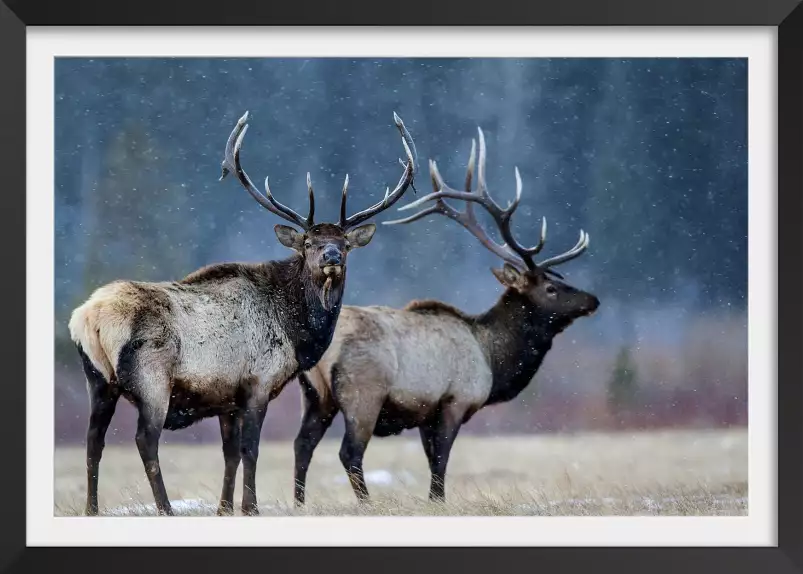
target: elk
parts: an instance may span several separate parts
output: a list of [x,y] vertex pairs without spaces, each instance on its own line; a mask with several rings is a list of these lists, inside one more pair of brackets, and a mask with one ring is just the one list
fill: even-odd
[[375,223],[359,225],[395,204],[413,182],[415,167],[411,138],[400,118],[394,113],[395,124],[401,134],[406,156],[403,174],[394,190],[387,189],[381,202],[346,218],[347,175],[342,188],[339,223],[314,223],[315,202],[309,172],[307,178],[309,209],[305,218],[274,199],[266,178],[264,196],[255,186],[240,164],[240,152],[247,125],[248,111],[239,120],[226,142],[221,181],[231,172],[259,205],[300,229],[278,224],[273,228],[280,243],[295,252],[286,259],[252,263],[227,262],[206,266],[175,282],[114,281],[95,290],[87,301],[73,311],[68,327],[83,364],[90,402],[86,452],[87,478],[86,515],[98,514],[98,472],[107,430],[120,395],[132,403],[138,411],[136,443],[160,515],[173,515],[160,468],[158,450],[161,431],[183,429],[207,417],[219,417],[225,468],[218,515],[232,514],[234,486],[238,465],[244,462],[242,512],[247,515],[258,514],[255,480],[260,433],[269,401],[279,394],[288,381],[315,365],[330,343],[340,311],[344,291],[348,251],[368,245],[376,230]]
[[[299,376],[302,392],[302,421],[295,443],[295,506],[304,506],[307,471],[314,451],[336,414],[342,411],[346,427],[339,455],[357,499],[361,502],[369,500],[362,467],[364,453],[372,436],[385,437],[418,427],[431,473],[429,500],[445,501],[445,476],[451,448],[460,428],[483,407],[512,400],[530,383],[553,343],[553,339],[578,318],[594,313],[600,304],[597,297],[560,281],[563,277],[551,268],[580,256],[588,247],[590,237],[581,230],[578,243],[566,252],[537,263],[533,259],[545,245],[546,219],[542,220],[540,239],[534,247],[525,248],[512,236],[511,219],[521,199],[522,183],[516,168],[516,199],[504,209],[489,196],[485,175],[486,150],[483,132],[479,129],[479,155],[476,191],[472,191],[477,145],[473,139],[464,192],[446,186],[434,161],[429,162],[434,192],[403,207],[399,211],[427,204],[431,205],[405,219],[383,222],[388,225],[410,223],[431,214],[440,214],[458,222],[504,262],[503,268],[490,270],[505,290],[494,306],[480,315],[470,315],[437,300],[414,300],[401,309],[378,306],[344,306],[332,343],[317,365]],[[474,215],[474,203],[491,215],[505,243],[499,244],[487,235]],[[446,198],[465,202],[465,211],[458,211],[446,203]]]

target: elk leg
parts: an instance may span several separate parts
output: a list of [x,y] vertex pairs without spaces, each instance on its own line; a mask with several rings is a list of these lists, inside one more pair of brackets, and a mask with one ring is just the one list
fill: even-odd
[[419,431],[423,449],[427,458],[430,469],[432,469],[435,458],[435,451],[434,447],[435,441],[435,421],[422,424],[419,428]]
[[259,514],[256,493],[255,480],[261,430],[267,410],[268,403],[266,399],[263,404],[250,405],[245,410],[242,416],[242,426],[240,443],[241,455],[244,469],[243,480],[242,513],[246,515],[254,516]]
[[333,405],[324,405],[316,393],[315,397],[304,396],[304,409],[301,426],[294,443],[295,463],[295,471],[294,476],[295,484],[294,499],[296,507],[302,507],[305,502],[306,475],[315,449],[330,426],[334,417],[337,413],[337,408]]
[[166,491],[158,457],[159,441],[168,410],[170,386],[168,382],[161,383],[155,383],[156,379],[150,381],[152,390],[158,384],[167,393],[153,393],[167,395],[157,398],[151,394],[148,401],[139,401],[138,408],[139,412],[136,436],[136,442],[152,491],[156,503],[158,514],[163,515],[174,515]]
[[352,419],[346,419],[346,430],[339,454],[341,462],[347,474],[353,490],[359,502],[367,502],[369,498],[368,490],[364,480],[363,465],[363,457],[372,433],[373,425],[369,426],[358,424]]
[[362,467],[363,457],[369,441],[372,436],[383,405],[386,399],[383,382],[379,381],[374,385],[357,386],[348,374],[337,365],[331,368],[331,383],[336,402],[342,412],[345,423],[345,431],[339,455],[353,490],[359,502],[367,502],[369,498]]
[[421,427],[420,432],[423,446],[428,459],[431,473],[431,482],[429,496],[430,501],[445,502],[445,475],[451,449],[459,430],[462,418],[453,408],[447,406],[442,409],[435,420],[431,423]]
[[116,387],[111,386],[97,373],[99,380],[87,375],[87,383],[90,400],[90,416],[86,439],[87,495],[85,513],[89,516],[98,515],[98,505],[97,492],[100,462],[105,444],[105,436],[109,425],[113,417],[119,397],[119,393]]
[[233,499],[237,472],[241,461],[240,445],[241,421],[237,413],[228,413],[219,416],[220,427],[225,467],[222,491],[217,514],[220,516],[233,514]]

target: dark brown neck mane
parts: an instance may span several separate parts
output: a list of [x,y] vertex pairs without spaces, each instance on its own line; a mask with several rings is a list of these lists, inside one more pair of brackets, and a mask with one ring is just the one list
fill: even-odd
[[478,316],[474,328],[477,338],[490,355],[493,378],[492,388],[486,405],[510,401],[528,386],[541,364],[547,352],[551,349],[554,336],[561,330],[528,299],[513,289],[507,289],[494,306],[482,315]]

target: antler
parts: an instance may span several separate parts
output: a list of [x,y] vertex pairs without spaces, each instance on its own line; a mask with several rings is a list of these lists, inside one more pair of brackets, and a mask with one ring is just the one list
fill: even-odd
[[[531,270],[538,268],[545,269],[570,260],[578,256],[587,249],[589,240],[587,234],[581,230],[579,242],[569,251],[537,263],[532,258],[542,250],[545,243],[546,229],[546,219],[542,218],[540,238],[536,245],[528,248],[523,246],[513,237],[510,225],[512,216],[521,201],[522,183],[519,171],[515,167],[516,187],[516,196],[513,202],[503,209],[489,195],[485,179],[486,148],[483,131],[478,127],[479,141],[479,162],[477,182],[477,190],[472,193],[471,188],[475,165],[476,142],[472,139],[472,148],[469,160],[464,192],[447,186],[439,172],[436,163],[430,159],[430,171],[434,192],[400,208],[400,212],[434,200],[433,205],[407,218],[385,222],[385,224],[398,224],[409,223],[432,213],[442,214],[458,222],[471,232],[485,247],[504,260],[520,268],[525,267]],[[489,238],[476,219],[471,206],[476,202],[489,213],[497,225],[505,243],[500,245]],[[459,212],[444,202],[448,198],[466,201],[465,211]]]
[[249,114],[246,110],[244,115],[240,118],[230,135],[226,145],[222,167],[221,182],[232,170],[236,175],[238,180],[260,205],[276,215],[299,226],[306,231],[314,225],[314,195],[309,173],[307,173],[307,183],[309,195],[309,211],[306,219],[301,217],[298,213],[276,201],[272,194],[266,176],[265,183],[266,196],[262,194],[254,185],[249,177],[240,164],[240,151],[243,139],[248,127],[247,121]]
[[366,209],[346,218],[346,205],[348,182],[348,176],[346,176],[342,192],[339,226],[345,230],[363,222],[390,207],[399,199],[413,182],[415,173],[415,160],[411,148],[415,149],[413,140],[399,116],[394,111],[394,123],[400,132],[407,159],[406,163],[400,159],[400,163],[405,166],[403,174],[392,193],[387,187],[383,200]]

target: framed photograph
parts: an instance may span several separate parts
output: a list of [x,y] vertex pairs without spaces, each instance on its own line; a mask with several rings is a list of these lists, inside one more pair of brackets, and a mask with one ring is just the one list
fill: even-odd
[[10,572],[57,568],[73,558],[90,571],[192,568],[230,568],[245,547],[282,568],[376,567],[401,571],[423,564],[481,571],[500,565],[580,571],[603,565],[622,571],[802,571],[803,561],[800,263],[803,174],[803,8],[794,0],[752,6],[718,2],[647,6],[629,1],[498,8],[491,15],[453,3],[395,6],[202,6],[179,2],[130,4],[15,2],[0,3],[4,184],[7,209],[5,256],[12,279],[5,283],[12,328],[6,329],[9,360],[5,416],[7,549],[0,566]]

